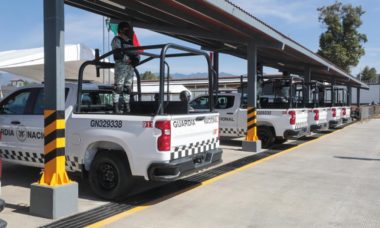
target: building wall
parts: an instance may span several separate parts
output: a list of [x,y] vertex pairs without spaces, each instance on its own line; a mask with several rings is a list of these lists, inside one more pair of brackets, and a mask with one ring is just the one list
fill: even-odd
[[[363,104],[370,104],[373,102],[376,104],[380,104],[380,84],[376,84],[378,85],[369,85],[370,90],[361,90],[360,93],[360,103]],[[353,88],[352,91],[352,104],[356,104],[357,102],[357,90]]]

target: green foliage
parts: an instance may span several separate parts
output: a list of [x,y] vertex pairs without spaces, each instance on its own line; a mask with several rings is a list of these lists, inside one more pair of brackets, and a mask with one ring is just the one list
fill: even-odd
[[143,73],[141,77],[141,80],[158,80],[158,76],[157,76],[150,71],[147,71]]
[[377,72],[375,68],[370,68],[367,66],[358,74],[358,78],[362,81],[368,83],[377,83]]
[[[155,74],[150,71],[148,71],[144,72],[141,76],[141,80],[159,80],[159,76]],[[173,79],[172,75],[169,75],[169,78],[170,80]],[[165,80],[167,80],[167,78],[165,75]]]
[[366,53],[362,45],[363,43],[367,42],[367,36],[357,31],[362,24],[361,16],[365,13],[361,6],[354,7],[350,4],[343,4],[337,0],[334,4],[318,8],[319,14],[320,12],[319,20],[326,28],[325,32],[320,35],[320,47],[318,54],[334,63],[348,72],[350,72],[350,67],[357,66],[361,57]]

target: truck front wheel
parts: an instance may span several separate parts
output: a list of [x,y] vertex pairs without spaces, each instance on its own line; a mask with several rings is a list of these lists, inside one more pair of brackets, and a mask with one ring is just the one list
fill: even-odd
[[261,140],[262,146],[263,148],[267,148],[271,146],[274,143],[275,139],[274,135],[271,129],[267,127],[258,127],[257,133],[260,140]]
[[109,200],[122,200],[126,198],[133,185],[133,180],[127,159],[124,158],[122,154],[117,151],[99,151],[95,157],[91,165],[89,176],[90,185],[95,194],[102,198]]

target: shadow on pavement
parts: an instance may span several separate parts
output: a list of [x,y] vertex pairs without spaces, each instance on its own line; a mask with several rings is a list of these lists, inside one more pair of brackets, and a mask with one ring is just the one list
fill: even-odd
[[234,146],[241,147],[242,145],[242,141],[240,140],[223,139],[222,139],[221,138],[220,143],[221,145]]
[[29,206],[27,205],[13,204],[9,203],[5,203],[5,207],[8,208],[12,209],[12,213],[13,212],[21,214],[30,215],[29,208]]
[[298,146],[298,144],[276,144],[272,146],[268,149],[271,150],[277,150],[275,151],[281,150],[279,151],[285,150]]
[[[41,168],[35,167],[31,167],[20,165],[10,163],[4,161],[2,169],[3,174],[2,176],[1,183],[3,187],[10,186],[16,186],[26,188],[30,188],[31,184],[36,182],[40,179],[41,175]],[[88,181],[83,179],[80,174],[76,173],[68,173],[70,179],[78,183],[79,189],[79,197],[86,199],[94,199],[99,200],[92,192],[88,185]],[[18,206],[16,205],[7,204],[6,207],[12,208]],[[16,211],[17,213],[17,208]]]
[[367,158],[353,157],[336,156],[335,156],[333,157],[336,158],[341,159],[354,160],[369,161],[380,161],[380,159],[371,158]]

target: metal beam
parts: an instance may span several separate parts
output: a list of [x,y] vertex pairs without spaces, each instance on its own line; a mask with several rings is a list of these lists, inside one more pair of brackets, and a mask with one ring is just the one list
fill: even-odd
[[[183,0],[176,0],[183,4],[196,10],[206,15],[215,20],[224,21],[225,24],[234,29],[238,31],[252,31],[254,26],[250,26],[247,22],[252,20],[253,18],[248,16],[247,14],[239,13],[240,9],[238,9],[231,4],[225,1],[213,0],[204,0],[206,1],[200,0],[193,1]],[[271,35],[276,35],[277,33],[272,29],[268,30],[268,26],[259,26],[264,24],[262,23],[257,23],[257,20],[254,27],[260,27],[258,31],[260,31],[263,35],[272,30]],[[273,42],[279,41],[277,42],[284,43],[280,40],[284,38],[280,36],[276,36],[273,40]],[[241,23],[236,23],[239,19],[246,22],[244,25]],[[258,37],[256,36],[251,36],[252,40]],[[225,11],[222,14],[221,11]]]
[[[287,60],[279,58],[276,58],[266,57],[261,54],[260,53],[258,58],[263,61],[272,63],[277,65],[282,64],[286,66],[287,67],[293,67],[301,69],[306,63],[302,61],[297,61]],[[312,69],[321,70],[327,70],[327,68],[323,66],[311,64],[308,64],[306,65]]]
[[360,89],[361,88],[357,87],[357,102],[356,102],[358,107],[360,107]]
[[352,102],[352,87],[351,86],[347,86],[347,102],[348,106],[351,106]]
[[246,139],[247,140],[243,141],[242,148],[245,151],[259,152],[261,149],[261,142],[258,137],[257,132],[257,122],[256,118],[257,114],[257,47],[256,43],[253,41],[248,43],[248,47],[247,52],[248,53],[247,60],[248,69],[247,76],[248,83],[247,90],[247,134]]
[[[174,1],[166,1],[166,5],[164,8],[162,2],[155,0],[145,0],[143,1],[139,1],[139,5],[143,5],[151,8],[156,10],[162,16],[167,15],[173,17],[172,22],[181,22],[188,25],[192,27],[196,27],[200,28],[204,30],[213,31],[217,31],[222,28],[217,26],[219,25],[210,21],[212,25],[207,23],[201,18],[199,18],[201,14]],[[135,6],[132,5],[130,8],[135,9]],[[121,2],[125,2],[125,0],[118,0]],[[127,5],[130,5],[129,1]]]
[[304,80],[306,84],[307,84],[305,93],[307,94],[303,94],[304,102],[306,104],[310,103],[309,102],[310,91],[310,87],[309,83],[311,82],[311,67],[307,65],[306,64],[304,71],[305,69],[304,76]]
[[[31,185],[30,209],[31,213],[48,218],[56,218],[66,216],[77,212],[78,188],[77,183],[71,181],[66,173],[65,142],[65,86],[64,63],[64,53],[65,49],[64,36],[64,0],[44,0],[44,167],[42,175],[39,182]],[[42,195],[45,199],[40,199]]]
[[166,25],[157,24],[145,23],[136,21],[132,21],[133,26],[136,27],[151,30],[162,33],[168,33],[171,35],[180,35],[191,36],[191,37],[207,39],[230,43],[235,44],[244,44],[248,43],[248,40],[243,40],[245,39],[240,40],[233,36],[232,36],[225,34],[219,34],[212,32],[205,31],[193,29],[177,27],[165,26]]
[[212,55],[213,56],[212,61],[212,65],[215,76],[214,74],[214,92],[217,93],[218,93],[219,89],[219,53],[217,52],[213,52]]
[[335,94],[334,87],[336,83],[336,82],[333,78],[331,81],[331,105],[334,106],[335,106]]

